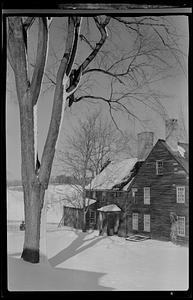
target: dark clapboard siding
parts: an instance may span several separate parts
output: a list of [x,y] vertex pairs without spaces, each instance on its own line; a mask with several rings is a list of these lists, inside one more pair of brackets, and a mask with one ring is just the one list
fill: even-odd
[[69,226],[77,229],[81,229],[82,227],[83,214],[82,209],[70,207],[65,207],[64,205],[63,210],[63,219],[64,221],[63,225],[65,226]]
[[[63,206],[63,225],[65,226],[69,226],[78,229],[82,229],[83,223],[83,209],[79,208]],[[96,204],[94,203],[90,205],[86,215],[86,226],[88,230],[90,228],[90,224],[89,211],[93,211],[96,212]],[[94,227],[96,230],[97,226],[97,221]]]
[[[172,212],[179,216],[185,216],[186,220],[185,237],[178,237],[178,241],[184,243],[188,241],[189,222],[188,217],[188,184],[187,175],[183,168],[166,148],[161,141],[158,141],[152,150],[149,156],[140,169],[136,177],[132,186],[138,189],[137,193],[135,195],[136,203],[133,204],[128,216],[128,233],[133,232],[132,227],[132,212],[139,212],[139,228],[138,232],[145,234],[144,230],[143,217],[144,214],[150,214],[150,233],[147,233],[153,238],[158,239],[169,240],[171,227],[170,218],[170,213]],[[176,186],[179,185],[186,186],[186,198],[185,203],[177,203],[176,196]],[[144,205],[144,195],[143,188],[145,187],[150,187],[150,205]],[[156,160],[163,160],[163,166],[164,170],[163,175],[156,175]]]

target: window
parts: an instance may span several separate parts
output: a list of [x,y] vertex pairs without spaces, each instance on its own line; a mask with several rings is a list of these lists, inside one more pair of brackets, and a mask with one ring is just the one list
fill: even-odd
[[102,197],[105,197],[106,196],[106,192],[104,190],[102,193]]
[[185,203],[185,186],[178,186],[177,185],[176,190],[177,203]]
[[133,230],[138,230],[138,213],[133,213],[132,216],[132,226]]
[[134,203],[136,203],[136,195],[135,195],[137,191],[137,188],[132,188],[132,195]]
[[150,204],[150,187],[144,187],[144,204]]
[[185,236],[185,217],[178,216],[177,219],[177,232],[178,236]]
[[150,215],[148,214],[144,214],[144,231],[149,232],[150,232]]
[[96,215],[95,211],[90,210],[90,217],[89,215],[90,219],[90,224],[95,224],[96,216]]
[[97,198],[96,197],[96,191],[93,191],[93,199]]
[[156,163],[156,175],[162,175],[163,173],[163,161],[161,160],[157,160]]

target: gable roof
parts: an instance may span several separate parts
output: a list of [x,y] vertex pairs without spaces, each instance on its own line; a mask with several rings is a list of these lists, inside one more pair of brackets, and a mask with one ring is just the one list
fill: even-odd
[[[169,145],[167,144],[165,140],[162,140],[160,138],[156,144],[159,142],[161,142],[161,143],[169,152],[172,156],[183,168],[186,172],[187,174],[189,171],[189,164],[187,159],[182,155],[181,151],[173,151]],[[182,147],[182,145],[179,146],[183,148],[185,147]],[[186,151],[186,149],[183,150]]]
[[121,211],[120,207],[119,207],[115,204],[110,204],[112,205],[107,205],[102,207],[96,210],[103,212],[120,212]]
[[[158,140],[150,152],[145,161],[147,161],[149,156],[150,156],[153,150],[156,146],[159,142],[159,144],[161,143],[165,148],[172,156],[182,167],[185,171],[187,173],[189,172],[189,168],[188,159],[186,159],[184,155],[180,152],[182,151],[173,151],[169,145],[167,144],[165,140],[159,139]],[[131,180],[123,187],[123,191],[124,190],[128,192],[131,189],[137,178],[138,172],[131,178]],[[182,143],[180,143],[180,147],[182,147]],[[186,145],[185,143],[186,147],[188,147],[187,144]],[[139,167],[138,171],[139,171],[140,167]],[[184,149],[185,151],[187,150],[185,149]],[[184,146],[183,148],[185,148]],[[143,162],[142,163],[143,165]]]
[[127,183],[132,173],[132,171],[137,161],[137,158],[129,158],[131,159],[126,159],[119,161],[113,161],[110,163],[108,165],[102,172],[97,175],[87,187],[87,189],[102,190],[107,190],[111,189],[117,185],[122,183],[126,181],[125,185]]

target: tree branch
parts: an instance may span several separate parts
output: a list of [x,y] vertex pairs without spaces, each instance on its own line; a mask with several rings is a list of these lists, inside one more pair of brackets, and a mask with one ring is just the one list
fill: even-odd
[[67,70],[66,71],[66,75],[68,76],[72,68],[72,66],[74,62],[77,50],[79,34],[81,22],[82,18],[78,16],[76,17],[72,17],[72,19],[74,22],[74,39],[73,43],[72,50],[68,64]]
[[18,17],[8,17],[8,37],[7,41],[8,45],[8,57],[10,64],[13,69],[15,76],[18,98],[19,102],[23,97],[29,87],[29,85],[27,73],[27,69],[26,52],[24,40],[23,29],[22,18],[17,16]]
[[84,75],[91,72],[99,72],[113,77],[117,79],[121,84],[125,84],[119,77],[118,78],[119,74],[118,75],[108,71],[107,71],[103,69],[94,68],[86,70],[81,74]]
[[94,49],[81,65],[82,70],[83,72],[86,68],[91,62],[95,57],[105,42],[107,38],[107,36],[106,27],[109,22],[111,18],[110,16],[107,16],[104,22],[102,23],[99,22],[97,17],[94,17],[94,20],[96,25],[99,30],[101,35],[101,39],[100,40],[96,45]]
[[31,87],[30,87],[32,98],[33,105],[35,105],[37,102],[41,87],[42,80],[44,72],[48,47],[48,33],[47,18],[45,17],[41,17],[43,18],[39,18],[39,25],[38,40],[37,53],[35,65],[31,82]]
[[76,42],[74,38],[75,32],[75,23],[73,17],[68,17],[68,28],[66,44],[65,50],[61,61],[58,70],[56,78],[56,85],[54,94],[54,98],[52,111],[50,124],[46,141],[44,147],[39,175],[39,179],[42,184],[47,188],[49,181],[51,170],[52,164],[54,157],[56,144],[59,137],[60,130],[63,116],[64,108],[67,98],[66,88],[67,86],[68,76],[66,75],[66,71],[70,72],[71,71],[68,67],[69,63],[71,66],[73,62],[70,57],[75,58],[75,53],[72,54],[73,45],[76,46],[74,49],[78,49],[77,48]]

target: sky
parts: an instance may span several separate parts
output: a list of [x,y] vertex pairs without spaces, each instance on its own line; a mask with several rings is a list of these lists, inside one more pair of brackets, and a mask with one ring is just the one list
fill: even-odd
[[[7,175],[7,180],[21,179],[21,161],[20,146],[19,109],[15,89],[15,85],[13,73],[8,62],[7,67],[6,106],[6,153]],[[153,86],[168,96],[161,101],[170,118],[178,118],[182,109],[186,125],[188,121],[188,79],[183,72],[176,72],[173,77],[158,82]],[[109,112],[106,105],[99,102],[93,104],[82,101],[73,105],[65,110],[59,142],[59,149],[61,144],[65,144],[65,139],[71,132],[71,128],[77,123],[79,118],[84,119],[86,113],[92,113],[98,106],[102,107],[104,117],[110,120]],[[39,156],[41,157],[48,129],[52,106],[53,95],[54,89],[47,89],[48,85],[44,84],[42,90],[38,103],[38,148]],[[65,33],[66,23],[64,18],[55,18],[50,28],[49,51],[47,61],[48,66],[46,70],[55,71],[56,61],[61,54],[65,43]],[[131,110],[144,121],[145,130],[155,131],[155,138],[164,138],[165,132],[163,120],[160,115],[156,113],[149,108],[138,103],[135,103]],[[135,135],[141,131],[144,131],[144,127],[138,121],[128,118],[128,114],[118,112],[116,115],[116,122],[121,129],[126,131],[131,132]],[[177,16],[172,19],[177,27],[177,31],[180,35],[179,42],[188,56],[188,20],[186,16]],[[120,32],[115,26],[114,31],[110,32],[114,38],[111,46],[112,54],[117,45],[121,45],[123,50],[130,46],[130,42],[126,37],[124,30]],[[36,36],[37,24],[34,24],[30,30],[29,35],[29,44],[28,49],[30,58],[33,64],[36,51]],[[97,74],[95,78],[94,88],[99,95],[106,97],[108,94],[108,82],[103,78]],[[89,47],[84,43],[79,43],[77,63],[81,63],[89,52]],[[82,25],[82,31],[91,36],[91,40],[96,40],[99,38],[92,22],[88,30],[86,20]],[[52,169],[52,176],[56,176],[58,171],[54,166]],[[184,62],[187,69],[187,57]],[[31,71],[29,67],[30,73],[31,76]]]

